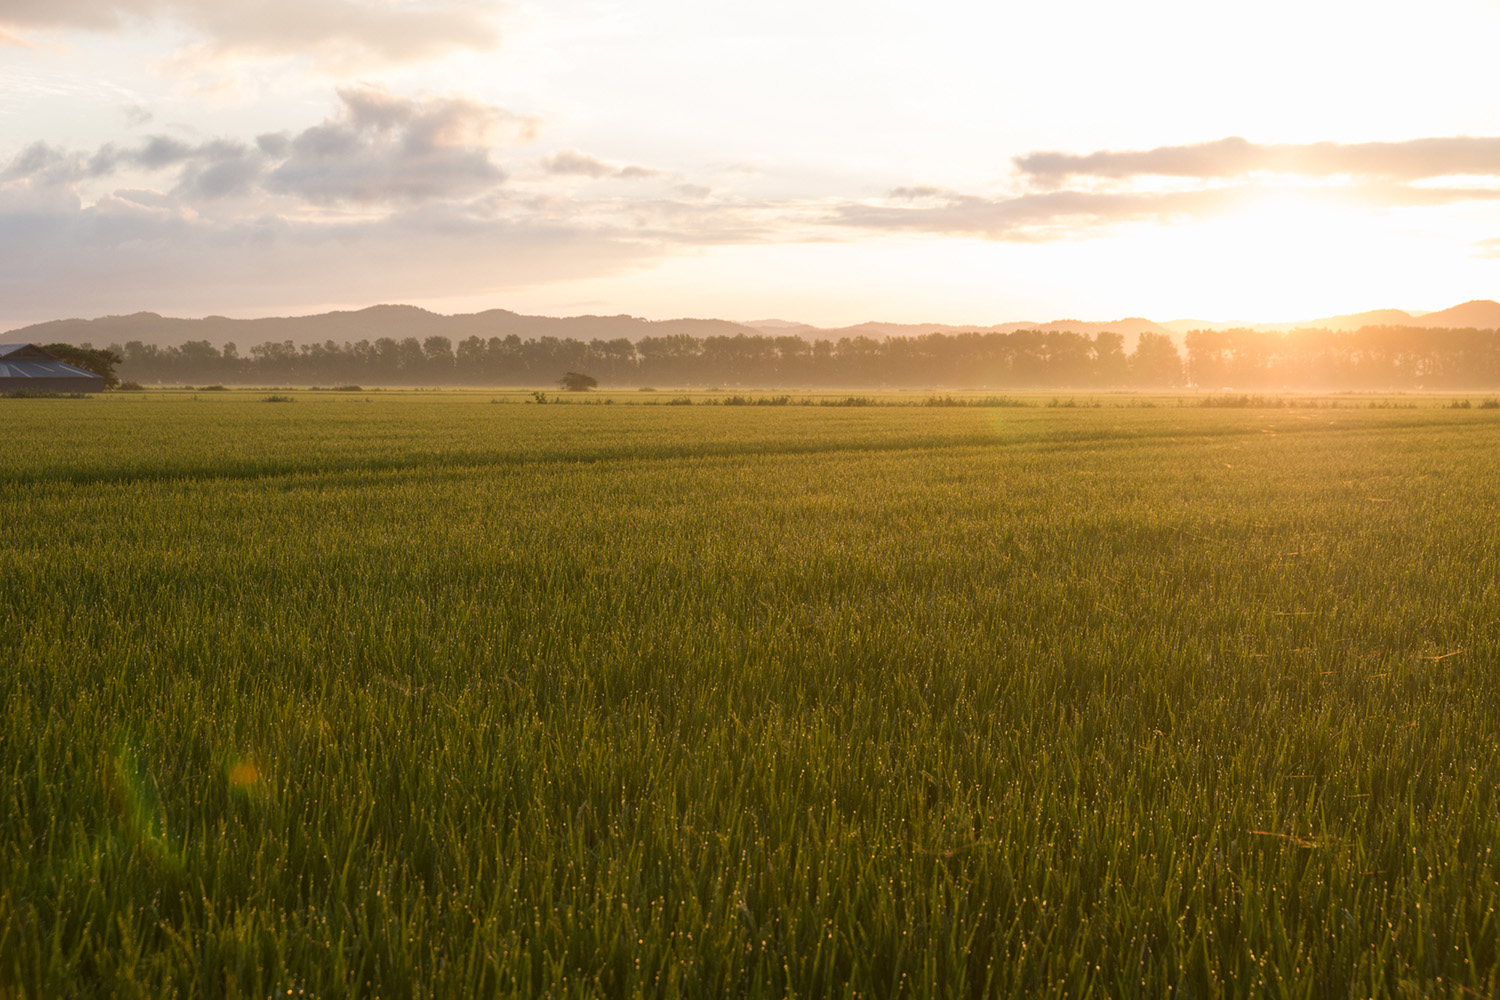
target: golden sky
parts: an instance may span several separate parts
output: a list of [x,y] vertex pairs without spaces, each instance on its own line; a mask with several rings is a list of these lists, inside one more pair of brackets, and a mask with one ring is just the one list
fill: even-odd
[[0,330],[42,319],[150,310],[177,315],[278,315],[401,300],[435,309],[792,319],[833,326],[869,320],[967,323],[1084,318],[1291,320],[1384,307],[1424,310],[1495,295],[1500,226],[1500,95],[1490,78],[1500,7],[1492,3],[1016,3],[765,0],[753,6],[674,0],[0,0]]

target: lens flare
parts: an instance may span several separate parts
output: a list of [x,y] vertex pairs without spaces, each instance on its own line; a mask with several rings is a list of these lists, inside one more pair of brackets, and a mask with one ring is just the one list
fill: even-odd
[[123,831],[132,845],[151,860],[168,868],[180,868],[180,859],[170,840],[166,824],[153,786],[128,742],[121,741],[112,757],[110,769],[112,800]]
[[248,790],[257,786],[260,781],[260,774],[254,763],[244,760],[232,762],[227,770],[227,778],[231,787],[238,790]]

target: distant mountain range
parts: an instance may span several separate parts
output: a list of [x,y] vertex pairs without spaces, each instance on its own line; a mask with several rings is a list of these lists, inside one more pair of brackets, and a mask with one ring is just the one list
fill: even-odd
[[147,312],[89,320],[74,319],[46,322],[0,334],[0,342],[64,343],[91,343],[97,347],[136,341],[164,346],[178,346],[189,341],[208,341],[218,347],[231,342],[241,349],[267,342],[322,343],[414,337],[444,336],[456,343],[471,336],[503,338],[513,334],[529,340],[544,337],[611,340],[687,334],[695,337],[753,335],[759,331],[735,322],[710,319],[651,321],[628,316],[584,316],[564,318],[527,316],[504,310],[447,316],[409,305],[379,305],[356,311],[340,311],[310,316],[242,319],[213,316],[200,319],[170,318]]
[[1257,329],[1288,330],[1299,328],[1317,328],[1347,331],[1369,326],[1397,326],[1436,329],[1500,329],[1500,304],[1493,300],[1474,300],[1436,312],[1408,312],[1397,309],[1384,309],[1321,318],[1291,323],[1233,322],[1190,320],[1175,320],[1163,325],[1176,334],[1195,329],[1223,329],[1249,327]]
[[1284,331],[1299,328],[1319,328],[1347,331],[1369,326],[1400,326],[1424,328],[1453,328],[1500,329],[1500,304],[1492,300],[1475,300],[1438,312],[1425,313],[1386,309],[1293,322],[1227,321],[1184,319],[1161,322],[1135,317],[1109,322],[1089,322],[1078,320],[1057,320],[1048,322],[1016,321],[986,326],[957,326],[934,324],[898,324],[871,322],[849,327],[823,328],[775,319],[751,321],[745,325],[773,335],[791,334],[813,339],[825,339],[864,335],[878,338],[934,332],[1008,332],[1033,329],[1069,331],[1094,335],[1101,332],[1115,332],[1134,337],[1144,332],[1164,333],[1178,337],[1192,330],[1246,328]]
[[901,324],[873,322],[833,329],[771,318],[743,323],[714,319],[649,320],[628,316],[539,317],[498,310],[448,316],[406,305],[387,305],[301,317],[236,319],[214,316],[198,319],[169,318],[147,312],[89,320],[73,319],[41,323],[0,334],[0,342],[90,344],[99,347],[136,341],[165,347],[205,340],[219,347],[232,342],[242,349],[265,342],[324,343],[394,338],[444,336],[456,343],[470,337],[573,338],[581,340],[639,339],[684,334],[695,337],[750,335],[794,336],[814,340],[864,336],[876,339],[933,333],[1000,332],[1035,329],[1085,333],[1115,332],[1124,335],[1129,350],[1142,332],[1169,334],[1179,341],[1188,330],[1245,327],[1275,330],[1306,328],[1352,330],[1367,326],[1500,329],[1500,303],[1488,299],[1467,302],[1438,312],[1418,313],[1387,309],[1289,323],[1233,322],[1184,319],[1161,323],[1139,317],[1107,322],[1060,320],[1045,322],[1018,321],[989,325]]

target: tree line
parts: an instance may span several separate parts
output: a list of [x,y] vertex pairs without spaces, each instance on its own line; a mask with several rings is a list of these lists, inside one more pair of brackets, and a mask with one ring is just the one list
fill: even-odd
[[1183,351],[1165,334],[1143,332],[1129,353],[1120,334],[1030,330],[808,341],[800,336],[750,335],[696,337],[684,334],[628,340],[472,336],[456,343],[444,336],[298,345],[290,341],[261,343],[242,355],[233,343],[219,348],[204,340],[166,348],[137,341],[108,348],[120,358],[120,377],[137,382],[168,384],[530,386],[554,384],[565,372],[587,373],[606,386],[1059,388],[1178,388],[1279,390],[1384,389],[1468,390],[1500,388],[1500,331],[1368,327],[1350,332],[1308,329],[1284,333],[1242,329],[1188,332]]

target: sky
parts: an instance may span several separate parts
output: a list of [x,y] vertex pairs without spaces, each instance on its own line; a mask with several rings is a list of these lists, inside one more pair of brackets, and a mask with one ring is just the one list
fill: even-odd
[[1500,2],[1070,2],[593,0],[0,0],[0,330],[48,319],[153,311],[175,316],[285,316],[398,301],[444,311],[783,319],[834,327],[870,320],[964,324],[1122,318],[1288,321],[1386,307],[1422,311],[1500,295],[1500,95],[1491,78]]

